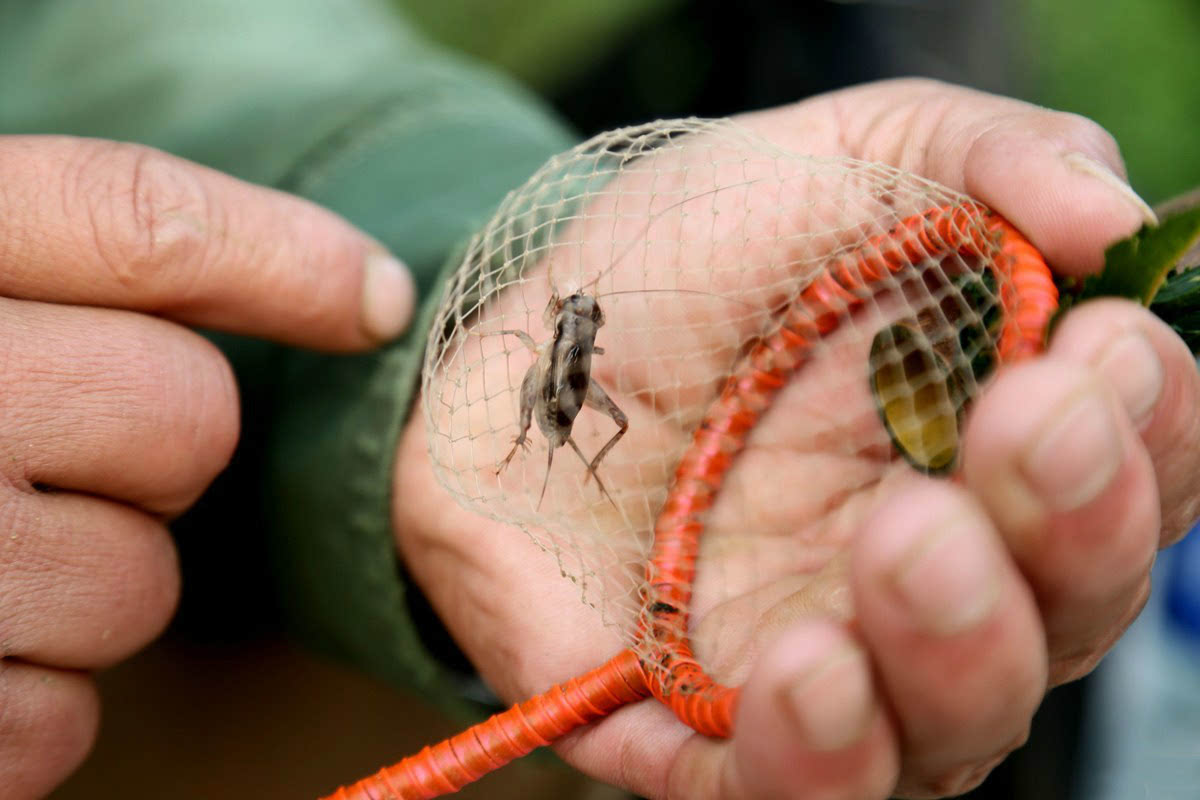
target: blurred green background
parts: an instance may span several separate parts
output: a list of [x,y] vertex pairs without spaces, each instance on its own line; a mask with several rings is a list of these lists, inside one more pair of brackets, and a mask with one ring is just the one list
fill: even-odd
[[1082,114],[1102,123],[1120,142],[1134,186],[1152,203],[1200,183],[1200,42],[1200,1],[1184,0],[890,0],[867,2],[772,2],[753,0],[736,4],[695,0],[392,0],[434,38],[497,65],[551,99],[585,134],[620,123],[676,114],[722,114],[784,102],[841,85],[897,74],[924,74],[1002,92],[1043,105]]
[[1152,204],[1200,183],[1200,3],[1195,0],[1139,0],[1135,4],[1113,0],[1023,0],[1027,35],[1025,55],[1034,71],[1033,79],[1022,93],[1028,99],[1049,106],[1077,112],[1097,120],[1116,136],[1126,159],[1133,184]]

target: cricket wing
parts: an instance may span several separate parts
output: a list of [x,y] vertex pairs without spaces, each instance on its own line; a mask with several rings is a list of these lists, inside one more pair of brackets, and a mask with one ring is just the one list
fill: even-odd
[[553,422],[557,433],[561,435],[560,446],[570,434],[575,419],[585,404],[590,377],[591,349],[578,343],[558,341],[552,351],[548,379],[543,387],[549,420]]

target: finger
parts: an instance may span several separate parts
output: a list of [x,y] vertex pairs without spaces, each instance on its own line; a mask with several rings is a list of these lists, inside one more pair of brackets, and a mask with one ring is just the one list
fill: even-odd
[[328,349],[358,349],[393,337],[408,323],[415,298],[410,274],[378,245],[335,215],[298,198],[246,183],[143,146],[65,137],[7,137],[0,140],[0,294],[25,299],[117,307],[165,315],[182,322]]
[[1152,465],[1114,391],[1091,369],[1052,353],[1039,361],[1015,367],[1001,374],[980,398],[968,424],[964,442],[964,472],[966,483],[983,502],[1036,594],[1045,625],[1051,662],[1051,681],[1057,683],[1088,672],[1140,610],[1149,588],[1149,572],[1160,537],[1159,504]]
[[1032,715],[1044,694],[1046,677],[1045,645],[1033,598],[984,511],[960,489],[941,482],[923,481],[888,500],[862,528],[852,553],[852,585],[861,633],[872,653],[902,741],[905,767],[898,790],[906,796],[943,796],[961,793],[978,784],[1005,755],[1024,741]]
[[172,323],[125,311],[70,307],[0,298],[0,337],[5,343],[6,372],[11,378],[0,385],[0,411],[6,423],[0,442],[0,470],[18,485],[40,485],[81,491],[124,500],[158,513],[176,513],[187,507],[227,462],[238,436],[239,414],[236,388],[230,367],[215,347],[198,335]]
[[[875,83],[820,96],[797,106],[763,113],[761,125],[777,129],[771,138],[817,151],[882,161],[924,176],[975,197],[1003,214],[1032,240],[1057,270],[1070,274],[1094,272],[1102,265],[1104,248],[1155,218],[1152,211],[1128,186],[1117,146],[1111,136],[1095,123],[1076,115],[1052,111],[1023,102],[929,80],[907,79]],[[799,116],[813,124],[798,126],[793,120]]]
[[5,488],[0,503],[0,655],[54,667],[77,669],[94,669],[109,666],[143,647],[164,629],[175,608],[179,590],[178,566],[172,541],[162,523],[124,505],[82,495],[27,493]]
[[[727,752],[715,794],[700,784],[678,794],[682,797],[759,798],[889,798],[898,776],[899,754],[896,737],[875,693],[870,664],[864,649],[844,629],[828,622],[810,622],[786,632],[764,653],[742,691],[731,750]],[[677,764],[674,772],[701,777],[705,772],[694,765]]]
[[[891,795],[898,773],[899,758],[897,740],[876,696],[868,659],[856,639],[835,623],[812,620],[796,626],[781,634],[762,655],[742,689],[732,741],[720,741],[693,734],[680,736],[664,709],[629,708],[623,745],[614,730],[597,729],[588,746],[621,751],[624,763],[635,765],[623,771],[624,783],[651,796],[723,800],[746,798],[885,798]],[[671,765],[666,774],[636,768],[643,764]]]
[[92,681],[82,674],[34,666],[16,661],[0,660],[0,767],[0,781],[6,800],[33,800],[44,797],[85,759],[95,738],[99,720],[99,701]]
[[1101,300],[1075,307],[1056,329],[1049,353],[1094,369],[1116,393],[1134,429],[1139,433],[1153,464],[1160,500],[1161,522],[1160,547],[1168,546],[1184,536],[1200,515],[1200,380],[1194,357],[1183,342],[1165,324],[1146,309],[1127,301]]

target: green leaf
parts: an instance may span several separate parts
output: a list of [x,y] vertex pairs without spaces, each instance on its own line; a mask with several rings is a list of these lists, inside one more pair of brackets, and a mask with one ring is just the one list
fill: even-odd
[[[1083,279],[1063,279],[1059,284],[1061,294],[1060,307],[1051,324],[1051,330],[1070,307],[1090,299],[1101,297],[1120,297],[1135,300],[1147,306],[1151,305],[1170,271],[1200,238],[1200,205],[1171,216],[1157,226],[1144,226],[1133,235],[1110,246],[1105,253],[1105,263],[1101,272]],[[1175,299],[1171,314],[1186,328],[1192,325],[1191,321],[1200,310],[1200,296],[1187,291],[1186,298]]]
[[1194,353],[1200,354],[1200,264],[1183,272],[1171,275],[1159,291],[1150,306],[1151,310],[1175,330]]

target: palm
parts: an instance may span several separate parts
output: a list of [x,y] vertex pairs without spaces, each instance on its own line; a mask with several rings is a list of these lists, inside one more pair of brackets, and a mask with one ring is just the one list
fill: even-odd
[[[459,289],[444,305],[457,330],[430,366],[425,388],[434,461],[445,484],[468,507],[524,528],[549,554],[551,588],[522,570],[520,581],[541,598],[566,586],[572,595],[553,606],[599,605],[602,620],[633,641],[654,518],[693,431],[750,343],[778,327],[779,305],[788,302],[839,253],[852,252],[914,215],[956,201],[953,195],[900,173],[855,164],[783,156],[767,147],[718,131],[702,131],[681,148],[651,151],[560,212],[565,219],[548,243],[537,242],[538,264],[529,266],[511,232],[537,228],[538,182],[531,191],[535,200],[509,202],[519,216],[496,227],[506,236],[497,243],[486,237],[475,249],[480,288]],[[912,293],[894,281],[841,328],[813,341],[809,360],[750,439],[707,523],[691,619],[701,656],[725,680],[741,680],[762,640],[799,615],[847,617],[848,583],[837,556],[877,499],[880,481],[909,473],[895,458],[866,385],[871,333],[903,314],[914,314]],[[602,348],[586,374],[630,417],[628,434],[598,468],[607,492],[588,484],[589,472],[571,451],[578,444],[584,463],[603,448],[615,429],[602,408],[584,411],[568,428],[538,404],[545,390],[569,391],[546,356],[576,345],[586,353],[594,345]],[[576,335],[559,299],[574,291],[596,296],[608,321],[596,337]],[[617,641],[605,636],[600,647],[586,647],[572,669],[600,663],[613,655]],[[528,557],[527,538],[513,531],[494,531],[499,547]],[[513,433],[539,443],[532,455],[514,460]],[[594,643],[593,622],[573,621],[572,632]],[[501,252],[520,272],[495,267],[493,252]],[[547,306],[546,320],[530,322]]]

